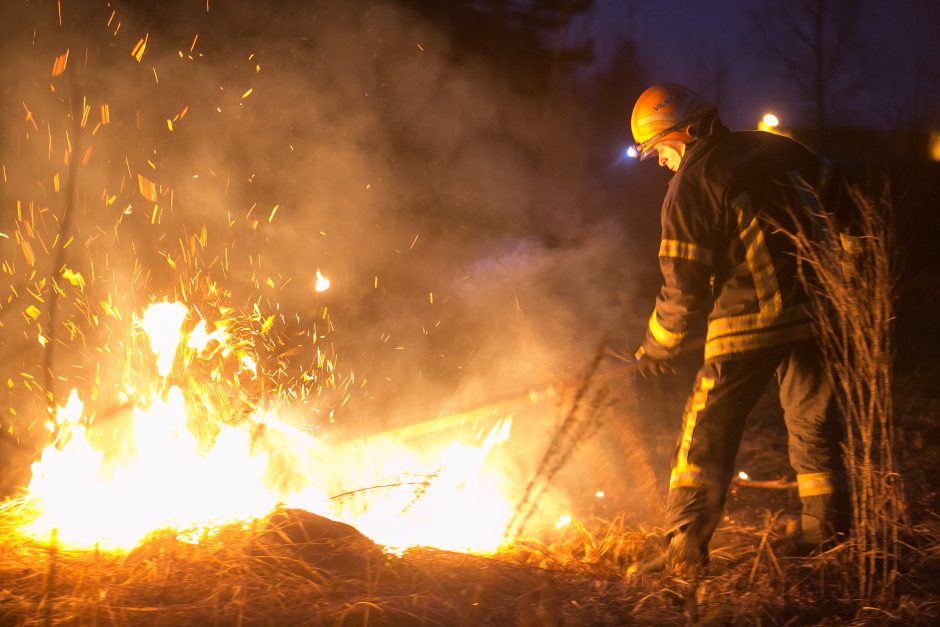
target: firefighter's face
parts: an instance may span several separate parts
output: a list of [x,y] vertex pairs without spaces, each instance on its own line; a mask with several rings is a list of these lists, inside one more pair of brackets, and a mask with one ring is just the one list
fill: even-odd
[[680,164],[684,153],[685,144],[678,142],[663,142],[656,146],[658,157],[658,162],[660,166],[665,167],[674,172],[678,170]]

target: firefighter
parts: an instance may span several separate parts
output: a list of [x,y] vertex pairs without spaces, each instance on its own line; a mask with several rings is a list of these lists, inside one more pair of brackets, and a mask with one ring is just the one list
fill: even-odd
[[663,282],[642,343],[635,355],[637,367],[644,376],[667,372],[695,329],[707,326],[703,362],[685,406],[681,433],[673,459],[666,509],[666,550],[662,557],[639,567],[643,570],[707,566],[709,541],[719,521],[746,419],[771,377],[776,377],[788,435],[789,460],[796,473],[801,506],[801,541],[812,547],[832,541],[849,530],[848,488],[841,448],[844,434],[835,406],[834,393],[815,339],[815,327],[806,290],[799,279],[794,244],[781,228],[792,231],[798,223],[807,228],[834,186],[829,165],[794,140],[764,132],[732,132],[721,122],[715,107],[686,87],[660,83],[641,93],[630,118],[638,158],[656,157],[660,165],[674,172],[661,209],[662,233],[659,256]]

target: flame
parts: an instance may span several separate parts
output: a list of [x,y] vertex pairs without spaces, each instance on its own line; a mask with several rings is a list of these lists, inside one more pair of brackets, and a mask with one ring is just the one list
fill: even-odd
[[187,347],[201,353],[205,350],[210,342],[215,341],[222,345],[226,344],[229,338],[226,328],[224,323],[220,323],[212,333],[208,333],[206,329],[206,322],[203,320],[199,320],[194,328],[189,334],[187,343]]
[[186,306],[181,303],[160,302],[150,305],[144,312],[139,324],[149,337],[151,349],[156,356],[158,371],[161,376],[165,376],[169,373],[174,361],[176,351],[181,339],[180,333],[183,322],[188,312]]
[[54,432],[65,425],[77,425],[81,419],[83,410],[83,405],[78,395],[76,390],[72,390],[65,406],[57,408],[55,420],[47,422],[47,427],[49,431]]
[[323,276],[319,268],[316,272],[315,292],[324,292],[329,289],[331,284],[330,280]]
[[[193,351],[198,355],[213,342],[226,349],[232,339],[227,322],[217,322],[211,334],[200,319],[184,339],[183,327],[190,311],[180,302],[159,302],[149,306],[135,323],[144,330],[159,376],[148,385],[128,386],[117,395],[124,422],[87,412],[78,392],[74,390],[46,426],[57,436],[33,465],[28,497],[39,515],[26,531],[37,538],[47,538],[54,532],[60,544],[78,548],[131,549],[154,531],[168,529],[193,542],[222,525],[260,519],[280,505],[302,508],[352,524],[376,542],[398,550],[417,545],[464,551],[494,551],[500,546],[512,508],[504,475],[492,463],[492,451],[511,436],[511,419],[502,420],[471,443],[454,442],[439,449],[417,449],[378,439],[359,445],[329,445],[280,417],[275,409],[254,412],[233,426],[213,419],[214,408],[193,404],[192,399],[201,398],[199,380],[185,367],[187,375],[171,380],[175,358]],[[257,375],[257,364],[249,355],[237,353],[241,367]],[[283,481],[279,474],[287,466],[292,481]]]
[[60,450],[53,446],[48,446],[34,466],[28,493],[40,503],[42,514],[29,530],[41,538],[55,529],[61,543],[74,546],[101,546],[105,548],[132,548],[150,532],[165,528],[202,530],[229,521],[264,515],[277,503],[261,482],[267,463],[265,456],[251,456],[249,434],[233,428],[222,428],[209,452],[201,453],[196,439],[186,426],[186,411],[181,389],[173,386],[164,398],[154,398],[149,405],[133,407],[134,438],[129,444],[135,453],[116,459],[108,459],[103,451],[97,449],[84,426],[74,427],[67,445]]
[[393,490],[372,497],[366,511],[351,516],[343,512],[341,503],[335,512],[372,539],[390,548],[400,550],[414,546],[431,546],[452,551],[493,552],[502,544],[504,531],[513,511],[512,501],[503,496],[507,491],[506,479],[498,469],[486,465],[492,449],[508,439],[511,432],[511,419],[497,423],[477,446],[455,442],[439,451],[417,450],[386,443],[375,443],[363,451],[363,458],[386,459],[381,469],[396,479],[391,484],[416,486],[417,490]]

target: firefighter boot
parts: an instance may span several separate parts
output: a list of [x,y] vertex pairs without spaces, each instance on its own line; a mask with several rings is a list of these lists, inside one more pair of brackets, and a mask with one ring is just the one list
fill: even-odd
[[680,576],[691,576],[699,574],[704,574],[707,570],[709,561],[707,547],[703,547],[701,543],[693,539],[689,534],[680,532],[675,534],[670,537],[666,550],[660,555],[647,561],[634,564],[628,569],[628,575],[644,575],[662,572]]

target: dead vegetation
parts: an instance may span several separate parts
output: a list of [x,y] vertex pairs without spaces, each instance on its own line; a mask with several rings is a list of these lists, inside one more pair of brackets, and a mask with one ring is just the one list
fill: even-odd
[[917,529],[919,548],[908,545],[902,550],[897,599],[890,604],[866,605],[854,593],[858,585],[851,544],[811,557],[794,555],[779,515],[767,514],[762,526],[728,526],[715,537],[711,574],[698,582],[665,576],[626,580],[626,565],[656,549],[661,540],[657,530],[626,528],[620,520],[573,525],[560,532],[542,532],[542,540],[521,539],[490,557],[414,548],[400,557],[385,554],[351,528],[303,512],[281,511],[248,527],[229,527],[195,545],[184,542],[175,534],[155,535],[129,554],[66,550],[53,544],[25,539],[16,529],[17,511],[6,507],[0,545],[0,624],[154,625],[527,625],[724,624],[765,625],[804,624],[933,624],[938,614],[938,590],[922,590],[940,570],[940,524],[935,520]]
[[894,289],[897,282],[894,235],[891,220],[890,190],[886,184],[878,197],[864,192],[858,186],[848,186],[844,203],[852,208],[847,218],[836,213],[836,208],[820,211],[809,225],[788,233],[795,245],[801,278],[810,291],[822,349],[833,381],[846,436],[845,455],[853,507],[852,542],[859,596],[867,602],[892,597],[898,570],[899,537],[905,513],[903,487],[895,455],[894,392],[893,368],[894,350]]

